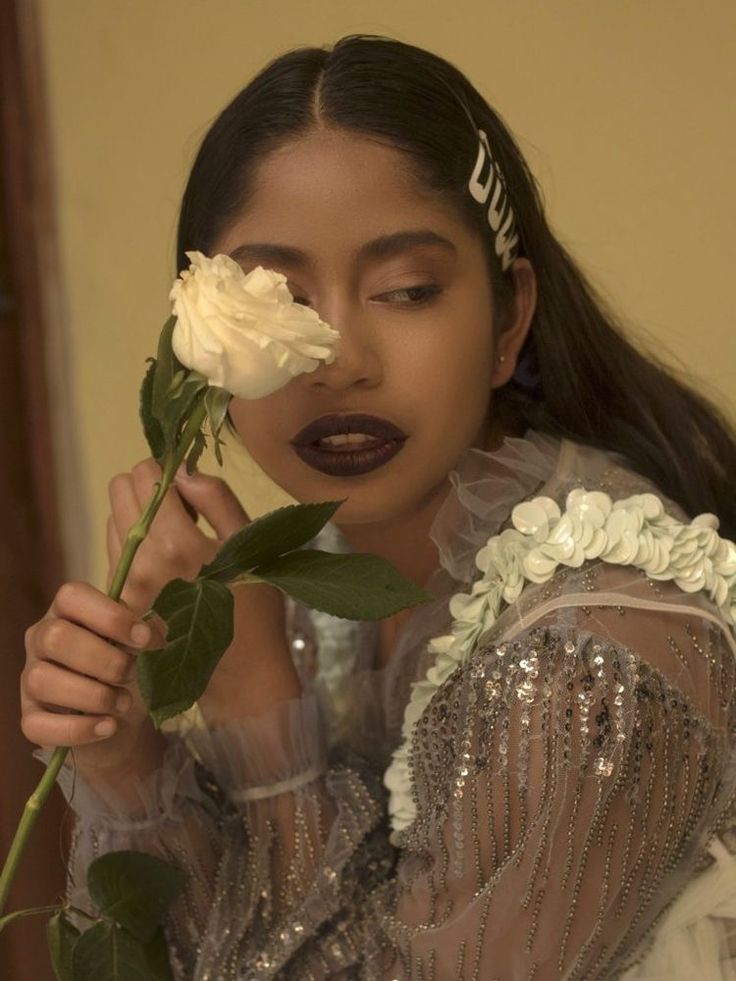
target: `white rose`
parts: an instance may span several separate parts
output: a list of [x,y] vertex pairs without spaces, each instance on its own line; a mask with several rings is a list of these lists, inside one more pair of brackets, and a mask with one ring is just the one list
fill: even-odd
[[314,309],[294,303],[283,274],[258,266],[246,276],[238,263],[224,254],[209,258],[197,251],[186,253],[192,265],[174,283],[170,293],[174,315],[177,319],[172,338],[173,351],[181,364],[204,375],[211,384],[245,399],[260,398],[280,388],[296,375],[315,370],[321,362],[331,363],[336,355],[334,349],[339,333],[321,320]]

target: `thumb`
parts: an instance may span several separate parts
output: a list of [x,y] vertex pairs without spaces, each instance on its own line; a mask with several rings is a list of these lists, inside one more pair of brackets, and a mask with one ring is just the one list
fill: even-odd
[[225,540],[250,522],[250,518],[229,486],[222,478],[197,472],[190,476],[183,467],[176,472],[175,483],[177,491],[184,501],[190,505],[207,520],[220,540]]

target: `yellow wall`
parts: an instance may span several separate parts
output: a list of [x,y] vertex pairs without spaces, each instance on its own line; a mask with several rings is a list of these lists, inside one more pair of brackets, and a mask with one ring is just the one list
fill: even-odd
[[[147,453],[137,423],[137,386],[167,310],[166,298],[172,275],[176,209],[186,173],[201,135],[222,106],[268,59],[295,45],[331,43],[345,33],[383,33],[432,49],[458,65],[509,121],[545,190],[552,220],[560,235],[632,324],[643,326],[696,374],[705,391],[731,394],[736,377],[736,335],[733,311],[736,147],[733,111],[736,83],[736,4],[729,0],[455,0],[450,4],[417,0],[38,0],[46,64],[55,159],[65,301],[61,314],[71,372],[72,406],[59,408],[59,424],[79,450],[66,497],[88,535],[75,555],[73,573],[103,581],[107,481]],[[268,485],[239,461],[236,478],[254,515],[267,507]]]

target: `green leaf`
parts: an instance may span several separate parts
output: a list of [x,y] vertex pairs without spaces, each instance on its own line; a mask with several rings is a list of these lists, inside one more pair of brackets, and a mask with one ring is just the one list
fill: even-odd
[[[207,381],[204,376],[181,365],[173,352],[172,340],[176,319],[173,315],[165,323],[160,336],[155,367],[149,370],[151,377],[144,378],[146,414],[144,418],[144,429],[150,446],[156,450],[155,457],[161,463],[166,452],[174,448],[181,429],[188,419],[197,398],[202,389],[207,387]],[[146,429],[147,420],[154,420],[158,425],[149,422]]]
[[234,580],[239,575],[261,565],[269,563],[285,553],[298,548],[311,540],[332,516],[343,501],[285,506],[253,521],[230,537],[224,544],[212,562],[202,567],[199,573],[200,578],[211,579],[226,582]]
[[75,946],[73,956],[73,981],[160,981],[160,977],[152,973],[144,945],[124,929],[110,920],[99,924],[82,933]]
[[172,388],[168,395],[174,400],[179,399],[186,390],[189,385],[189,390],[193,389],[197,391],[208,386],[208,382],[207,377],[196,371],[188,369],[181,369],[175,376],[172,382]]
[[139,687],[156,725],[190,707],[204,691],[216,665],[232,641],[233,633],[233,597],[228,588],[220,582],[208,580],[187,581],[176,579],[166,585],[153,604],[153,609],[167,624],[166,646],[160,650],[143,652],[137,658],[137,671]]
[[51,917],[47,925],[47,937],[52,965],[58,981],[75,981],[72,966],[74,948],[81,932],[69,921],[64,912],[60,911]]
[[169,959],[169,954],[163,929],[159,927],[152,940],[146,943],[144,949],[148,966],[153,976],[161,981],[174,981]]
[[206,446],[206,440],[202,431],[200,429],[196,434],[193,442],[186,459],[186,465],[187,473],[193,474],[195,470],[200,457]]
[[168,396],[166,400],[162,403],[160,420],[167,446],[173,446],[182,427],[186,422],[191,414],[194,403],[202,390],[207,387],[206,379],[197,372],[191,371],[185,378],[176,394]]
[[183,887],[186,875],[180,868],[153,856],[135,851],[116,851],[104,854],[91,863],[87,873],[89,894],[101,913],[127,929],[134,937],[143,942],[151,941],[166,912]]
[[223,467],[223,458],[222,454],[221,447],[225,445],[224,441],[218,435],[214,435],[214,451],[217,462],[219,466]]
[[182,386],[186,376],[186,371],[182,368],[175,372],[168,390],[167,394],[169,398],[176,398],[181,391]]
[[210,431],[214,437],[218,436],[226,417],[230,401],[232,397],[231,393],[224,389],[216,386],[209,386],[205,396],[205,405],[207,409],[207,413]]
[[252,576],[276,586],[289,595],[313,608],[343,618],[355,620],[378,620],[433,598],[399,573],[388,561],[372,554],[336,554],[313,550],[298,550],[253,570]]
[[175,373],[183,367],[175,357],[172,346],[172,339],[174,327],[176,323],[176,317],[172,315],[167,320],[162,329],[159,339],[156,361],[156,367],[152,389],[152,401],[151,406],[153,415],[161,422],[165,407],[168,400],[168,395]]
[[150,363],[142,382],[140,390],[139,407],[139,412],[144,434],[154,459],[161,463],[165,452],[165,442],[160,422],[154,417],[152,409],[154,376],[156,371],[156,360],[148,359]]

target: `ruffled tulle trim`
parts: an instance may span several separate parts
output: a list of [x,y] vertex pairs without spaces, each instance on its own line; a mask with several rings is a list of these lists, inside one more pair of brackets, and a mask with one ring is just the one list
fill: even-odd
[[549,435],[529,430],[523,438],[507,437],[499,448],[490,452],[472,448],[466,451],[449,477],[452,488],[434,520],[429,535],[438,548],[441,566],[458,582],[470,582],[476,574],[475,557],[477,552],[508,518],[513,506],[535,492],[554,472],[561,450],[561,441]]
[[[194,759],[179,739],[169,737],[163,760],[160,766],[145,778],[135,778],[134,789],[138,802],[134,808],[116,792],[113,786],[99,785],[93,788],[77,770],[71,752],[67,757],[57,777],[57,782],[71,808],[88,823],[102,823],[112,828],[141,830],[148,826],[169,820],[181,821],[180,801],[185,798],[195,801],[205,801],[206,797],[196,778]],[[46,765],[54,751],[50,749],[39,748],[31,755]]]
[[186,741],[194,754],[214,777],[218,785],[234,799],[259,799],[266,796],[283,792],[280,786],[305,781],[308,774],[320,775],[327,767],[327,753],[324,722],[317,693],[310,693],[301,697],[283,702],[262,715],[239,719],[221,726],[194,728],[187,733]]

